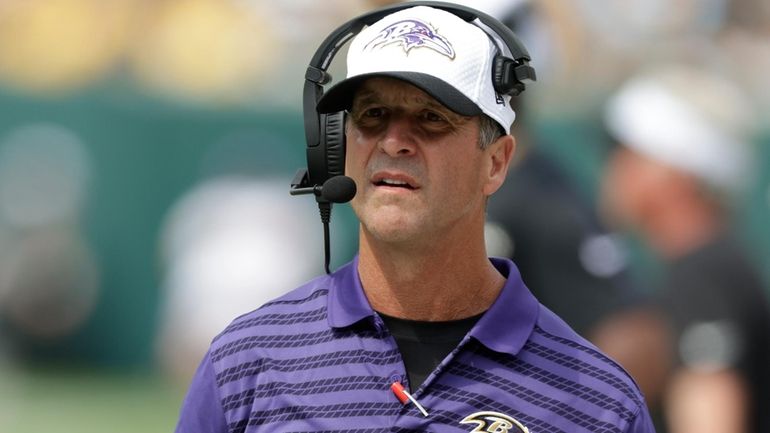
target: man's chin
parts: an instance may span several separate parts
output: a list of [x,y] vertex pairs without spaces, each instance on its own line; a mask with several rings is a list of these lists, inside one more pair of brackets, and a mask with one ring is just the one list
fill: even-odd
[[362,223],[365,231],[369,233],[374,240],[385,243],[395,244],[399,244],[415,240],[416,236],[419,234],[419,230],[415,230],[412,224],[403,219],[394,219],[390,220],[382,218],[377,218],[377,220],[366,223]]

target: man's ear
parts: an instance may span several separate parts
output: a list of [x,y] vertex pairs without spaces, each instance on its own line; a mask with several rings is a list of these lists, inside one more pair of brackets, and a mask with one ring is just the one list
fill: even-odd
[[483,191],[485,195],[490,196],[501,187],[505,179],[516,148],[516,143],[515,138],[511,135],[504,135],[500,137],[486,149],[488,165],[485,171],[487,177],[484,186]]

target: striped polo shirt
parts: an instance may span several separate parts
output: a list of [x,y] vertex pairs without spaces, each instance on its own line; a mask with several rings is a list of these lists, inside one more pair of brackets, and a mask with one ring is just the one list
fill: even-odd
[[511,260],[489,259],[508,280],[496,301],[459,344],[412,395],[427,413],[425,417],[413,402],[401,403],[390,389],[395,381],[409,389],[407,375],[395,341],[366,298],[357,275],[357,258],[333,274],[320,277],[234,321],[213,341],[196,374],[181,409],[177,432],[483,432],[510,433],[654,432],[649,414],[636,384],[621,367],[577,334],[532,296]]

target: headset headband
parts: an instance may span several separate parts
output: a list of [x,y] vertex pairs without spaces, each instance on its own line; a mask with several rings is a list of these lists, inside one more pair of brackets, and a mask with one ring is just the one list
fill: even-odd
[[[319,144],[321,127],[319,119],[316,113],[316,106],[323,93],[323,86],[331,81],[331,77],[327,71],[333,59],[341,48],[364,28],[397,11],[418,6],[426,6],[447,11],[468,22],[472,22],[477,19],[492,30],[499,36],[511,52],[512,57],[517,63],[526,64],[531,60],[529,53],[512,30],[493,17],[480,11],[464,6],[445,2],[423,1],[412,1],[395,5],[387,6],[364,14],[350,20],[329,34],[316,51],[311,60],[305,75],[305,83],[303,91],[303,107],[306,138],[308,147],[314,147]],[[519,77],[534,79],[534,72],[531,68],[524,73],[530,75]]]

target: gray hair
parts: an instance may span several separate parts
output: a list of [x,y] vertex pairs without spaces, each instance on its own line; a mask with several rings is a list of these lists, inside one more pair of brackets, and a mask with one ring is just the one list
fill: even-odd
[[504,130],[500,124],[486,114],[481,114],[479,120],[479,146],[482,150],[488,147],[498,139],[505,134]]

